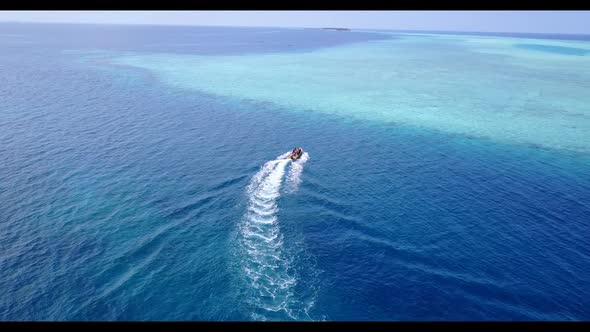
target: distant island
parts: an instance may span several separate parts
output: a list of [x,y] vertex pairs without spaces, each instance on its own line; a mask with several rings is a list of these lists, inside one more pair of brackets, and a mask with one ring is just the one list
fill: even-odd
[[325,28],[305,28],[303,29],[314,30],[319,29],[323,30],[327,30],[344,31],[351,31],[351,29],[347,28],[328,27],[327,27],[323,27]]
[[321,29],[325,30],[329,30],[344,31],[350,31],[350,29],[348,28],[336,28],[326,27]]

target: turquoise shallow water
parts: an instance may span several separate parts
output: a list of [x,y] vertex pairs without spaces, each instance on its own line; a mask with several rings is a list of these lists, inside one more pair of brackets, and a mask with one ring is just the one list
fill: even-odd
[[[585,49],[586,41],[462,35],[369,34],[287,29],[92,26],[0,24],[0,68],[6,80],[0,87],[0,256],[0,320],[582,320],[589,318],[590,244],[589,240],[590,190],[587,84],[588,56],[516,47],[519,43]],[[294,146],[303,146],[307,154],[297,164],[280,158]]]
[[[239,56],[143,55],[118,58],[116,62],[148,69],[167,84],[235,98],[267,101],[292,109],[344,115],[348,117],[427,128],[453,134],[464,134],[506,142],[512,142],[566,150],[588,152],[590,148],[587,132],[590,128],[588,81],[590,77],[590,62],[588,57],[573,57],[569,52],[554,54],[553,50],[574,49],[550,45],[551,41],[534,44],[513,44],[509,38],[472,38],[468,40],[457,38],[411,36],[398,39],[360,43],[310,51],[297,56],[281,53]],[[540,55],[530,50],[532,45],[534,50],[550,50]],[[576,46],[580,41],[569,41]],[[522,51],[521,45],[530,45]]]

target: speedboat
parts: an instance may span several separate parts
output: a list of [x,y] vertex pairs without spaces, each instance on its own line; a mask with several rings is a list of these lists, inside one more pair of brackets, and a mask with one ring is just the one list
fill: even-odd
[[296,161],[302,155],[303,151],[304,150],[300,147],[299,147],[295,149],[290,153],[289,157],[292,161]]

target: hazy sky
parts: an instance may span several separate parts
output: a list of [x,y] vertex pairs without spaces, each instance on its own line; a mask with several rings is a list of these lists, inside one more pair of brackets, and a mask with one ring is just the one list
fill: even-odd
[[237,26],[311,27],[324,27],[331,26],[355,28],[380,29],[437,30],[511,32],[581,33],[579,34],[590,34],[590,11],[0,11],[0,21],[103,23],[130,24],[214,25]]

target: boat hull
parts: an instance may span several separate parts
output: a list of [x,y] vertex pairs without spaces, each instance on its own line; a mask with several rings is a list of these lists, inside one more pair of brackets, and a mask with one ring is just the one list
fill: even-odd
[[293,161],[295,161],[300,158],[303,153],[303,150],[300,150],[298,154],[292,154],[288,157]]

